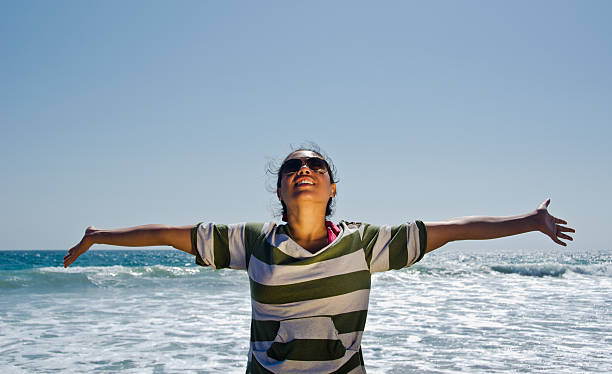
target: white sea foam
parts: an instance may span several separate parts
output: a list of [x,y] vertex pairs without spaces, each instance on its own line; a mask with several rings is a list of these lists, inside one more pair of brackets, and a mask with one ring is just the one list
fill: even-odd
[[[492,251],[469,253],[440,250],[426,256],[422,262],[409,269],[378,274],[373,277],[370,310],[363,341],[365,363],[369,373],[443,373],[488,372],[504,373],[531,372],[557,373],[612,372],[612,277],[610,273],[612,253],[578,255],[571,253],[521,253]],[[246,273],[233,271],[217,271],[193,266],[171,265],[123,266],[125,265],[68,268],[49,267],[0,272],[0,373],[89,372],[93,371],[137,373],[218,372],[243,373],[245,368],[249,343],[250,301]]]

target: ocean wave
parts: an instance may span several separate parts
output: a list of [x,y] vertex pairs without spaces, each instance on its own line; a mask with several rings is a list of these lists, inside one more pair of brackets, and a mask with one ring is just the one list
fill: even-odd
[[161,265],[132,267],[116,265],[112,266],[73,267],[66,269],[59,267],[47,267],[28,269],[4,271],[0,271],[0,288],[5,290],[25,288],[35,288],[43,290],[55,289],[54,290],[81,288],[126,287],[137,287],[141,285],[148,285],[158,282],[186,279],[195,279],[205,277],[212,278],[208,281],[226,283],[224,279],[229,272],[223,271],[214,271],[210,269],[199,267],[182,267]]
[[41,272],[39,269],[33,270],[3,271],[0,280],[0,289],[11,290],[9,289],[32,288],[40,290],[57,289],[79,287],[95,287],[95,284],[90,280],[86,274],[80,273]]
[[[164,284],[168,282],[202,282],[219,287],[231,287],[235,285],[244,285],[247,278],[243,271],[224,270],[216,271],[209,268],[194,266],[170,266],[166,265],[132,266],[115,265],[113,266],[76,266],[65,269],[61,267],[48,267],[14,270],[0,270],[0,290],[12,290],[25,288],[49,291],[72,290],[76,288],[119,288],[144,287]],[[417,265],[401,271],[381,274],[381,279],[392,278],[404,279],[421,278],[457,278],[486,277],[493,272],[502,274],[535,277],[566,277],[572,275],[594,277],[612,277],[612,263],[589,264],[583,265],[552,263],[510,263],[490,264],[476,262],[471,264],[446,262],[427,265]]]
[[524,276],[543,277],[562,277],[571,273],[582,275],[612,277],[612,264],[604,264],[577,266],[573,265],[557,264],[505,264],[490,266],[490,269],[496,272],[507,274],[516,274]]
[[468,277],[477,274],[482,274],[486,273],[485,269],[482,264],[471,265],[459,264],[454,265],[450,264],[441,264],[436,266],[429,266],[417,265],[412,267],[407,271],[415,273],[421,276],[441,278],[449,278]]
[[568,269],[561,265],[551,264],[547,265],[531,264],[521,264],[519,265],[497,265],[491,266],[491,270],[501,273],[506,274],[517,274],[525,276],[529,276],[542,277],[547,276],[556,277],[560,277],[565,274]]
[[440,278],[446,278],[485,277],[493,273],[534,277],[558,277],[578,276],[599,277],[612,278],[612,263],[577,264],[553,262],[531,263],[522,263],[518,262],[510,263],[480,263],[476,262],[472,263],[446,262],[430,263],[426,265],[416,265],[408,269],[405,276],[409,276]]

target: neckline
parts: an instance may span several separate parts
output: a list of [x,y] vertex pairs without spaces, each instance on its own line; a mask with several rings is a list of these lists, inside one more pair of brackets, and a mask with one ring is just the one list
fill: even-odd
[[318,255],[322,253],[335,244],[342,237],[343,233],[342,228],[337,234],[334,240],[330,242],[325,246],[313,253],[304,248],[300,245],[293,239],[289,233],[289,228],[287,223],[278,226],[280,230],[277,230],[277,235],[282,235],[286,237],[286,240],[282,240],[275,245],[279,250],[288,255],[292,257],[297,258],[313,257]]

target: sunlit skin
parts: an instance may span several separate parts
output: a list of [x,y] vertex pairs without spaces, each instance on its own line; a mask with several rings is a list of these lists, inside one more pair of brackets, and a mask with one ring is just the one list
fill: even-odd
[[[287,220],[292,238],[303,248],[314,253],[328,244],[327,230],[325,226],[325,218],[326,208],[329,198],[336,195],[336,184],[331,182],[329,172],[321,173],[312,170],[303,164],[301,168],[297,173],[283,174],[281,178],[281,187],[277,189],[277,197],[287,205]],[[290,154],[283,162],[292,159],[303,159],[315,157],[321,157],[312,151],[297,151]],[[313,182],[313,184],[298,184],[305,180]]]
[[547,209],[550,203],[550,198],[539,204],[537,209],[529,213],[515,216],[501,217],[462,217],[443,222],[425,222],[427,233],[427,252],[434,250],[449,242],[459,240],[483,240],[515,235],[532,231],[539,231],[547,235],[556,243],[563,246],[568,245],[560,239],[573,240],[566,232],[574,233],[575,229],[564,226],[568,222],[550,215]]
[[[287,206],[287,220],[290,234],[294,241],[313,254],[328,245],[327,231],[325,226],[327,201],[336,194],[336,184],[331,182],[329,172],[321,173],[312,170],[305,164],[297,172],[282,174],[281,184],[277,191],[277,197]],[[546,199],[534,210],[526,214],[504,217],[490,217],[474,216],[457,218],[446,221],[434,222],[424,222],[427,233],[426,251],[429,252],[442,246],[447,243],[458,240],[483,240],[515,235],[532,231],[539,231],[550,237],[556,243],[563,246],[567,245],[563,240],[574,240],[566,233],[574,233],[575,229],[565,226],[567,222],[548,213],[550,199]],[[178,226],[159,225],[155,224],[111,230],[103,230],[90,226],[81,240],[69,250],[64,259],[64,266],[68,267],[94,244],[105,244],[134,247],[168,245],[188,253],[196,255],[191,245],[191,230],[194,225]],[[301,159],[321,156],[314,152],[301,150],[290,153],[284,161],[294,158]],[[313,184],[297,184],[305,180]]]
[[[230,237],[226,227],[227,244],[210,243],[210,232],[221,227],[210,226],[199,232],[194,231],[194,225],[176,227],[161,225],[149,225],[113,230],[100,230],[89,226],[84,237],[64,256],[64,266],[68,267],[94,244],[107,244],[125,246],[147,246],[168,245],[196,256],[212,266],[219,264],[211,251],[231,260],[219,267],[230,265],[232,257],[238,258],[235,268],[244,268],[250,263],[249,273],[252,286],[263,279],[263,284],[252,288],[254,321],[260,315],[275,322],[285,333],[278,332],[282,343],[289,341],[289,349],[308,359],[320,356],[326,349],[330,361],[320,361],[324,364],[340,362],[343,354],[348,360],[338,371],[362,371],[361,348],[358,356],[344,347],[356,347],[360,342],[360,337],[354,338],[362,329],[343,334],[356,341],[348,346],[341,340],[334,317],[326,314],[365,316],[367,310],[360,310],[369,292],[369,273],[364,266],[373,271],[386,270],[381,263],[386,262],[390,269],[392,260],[398,265],[402,265],[397,258],[402,254],[407,262],[410,249],[414,248],[419,261],[422,255],[455,240],[481,240],[515,235],[531,231],[541,231],[559,245],[567,245],[562,239],[573,240],[567,233],[575,230],[563,225],[568,223],[549,214],[547,209],[550,203],[549,198],[530,213],[509,217],[463,217],[440,222],[424,222],[425,230],[419,222],[395,234],[404,245],[393,249],[390,240],[379,237],[370,253],[370,257],[384,258],[371,263],[366,251],[356,252],[364,245],[359,242],[359,233],[351,234],[350,246],[336,246],[340,251],[328,254],[340,257],[318,261],[294,262],[306,266],[273,265],[278,261],[265,261],[266,254],[260,251],[287,251],[276,240],[286,241],[286,236],[278,236],[275,226],[266,226],[273,231],[266,233],[263,229],[247,231],[247,226],[239,225]],[[326,248],[331,246],[326,223],[329,202],[336,194],[336,187],[326,162],[320,154],[306,149],[291,152],[284,160],[278,174],[276,194],[284,209],[283,220],[287,222],[287,227],[279,226],[282,233],[288,232],[292,240],[304,249],[288,246],[293,258],[303,259],[311,254],[326,257]],[[277,363],[293,360],[293,356],[279,356],[273,350],[276,338],[267,351],[262,351],[271,366],[278,367]],[[261,339],[252,331],[251,349],[273,339]],[[256,372],[260,365],[254,353],[249,364]],[[271,295],[278,294],[297,294],[296,301]],[[254,248],[245,238],[259,235]],[[302,353],[298,340],[310,340]],[[311,366],[301,364],[295,367],[300,371]],[[307,294],[294,291],[296,286],[306,290]],[[329,272],[329,266],[339,270],[338,274]],[[274,304],[266,310],[260,303]],[[310,274],[293,271],[298,267]],[[336,293],[326,293],[332,288],[337,288]],[[265,246],[260,246],[260,240],[266,240]],[[394,257],[392,251],[403,251]],[[347,319],[341,325],[346,326],[351,319]],[[339,356],[336,344],[342,349]],[[196,240],[192,243],[192,231]],[[408,267],[414,261],[403,264]],[[411,236],[418,227],[417,235]],[[304,300],[312,301],[305,305]],[[328,287],[333,280],[334,286]],[[349,272],[343,272],[345,266]]]

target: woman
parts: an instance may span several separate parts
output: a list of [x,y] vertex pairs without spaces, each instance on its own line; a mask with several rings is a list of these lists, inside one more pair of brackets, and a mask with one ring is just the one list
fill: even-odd
[[251,340],[247,373],[289,373],[300,372],[323,373],[365,373],[360,344],[367,314],[371,273],[406,267],[418,262],[424,254],[452,241],[496,238],[540,230],[557,243],[566,246],[560,239],[573,240],[566,232],[576,232],[572,228],[560,226],[567,223],[547,213],[550,198],[532,212],[514,217],[465,217],[443,222],[414,222],[391,227],[341,221],[338,225],[325,220],[331,213],[331,204],[336,193],[336,185],[330,165],[320,152],[310,149],[299,149],[286,156],[278,172],[276,193],[283,207],[283,219],[288,224],[264,223],[250,223],[223,225],[211,223],[177,227],[151,225],[115,230],[100,230],[90,227],[81,241],[68,252],[63,261],[66,268],[94,244],[107,244],[123,246],[145,246],[168,245],[194,255],[198,265],[247,270],[250,278],[252,309]]

